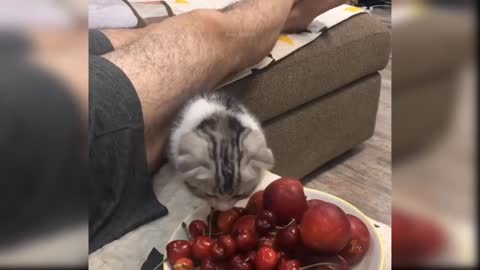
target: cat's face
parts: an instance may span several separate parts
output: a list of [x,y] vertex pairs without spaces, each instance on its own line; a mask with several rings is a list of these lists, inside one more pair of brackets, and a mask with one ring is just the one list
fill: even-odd
[[238,200],[248,197],[259,183],[262,171],[273,167],[273,156],[271,151],[267,146],[263,132],[247,129],[232,120],[223,127],[211,122],[201,125],[198,129],[184,135],[181,141],[175,164],[178,170],[184,177],[186,185],[192,193],[208,201],[211,206],[219,210],[231,209]]

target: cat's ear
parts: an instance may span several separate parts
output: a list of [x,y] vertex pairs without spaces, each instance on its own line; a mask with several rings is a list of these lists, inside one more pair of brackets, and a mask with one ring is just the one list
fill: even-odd
[[259,168],[268,170],[272,168],[274,164],[274,159],[273,154],[270,148],[268,148],[264,134],[258,130],[248,130],[246,136],[243,141],[244,152],[247,156],[249,165],[255,168]]
[[175,159],[175,166],[178,171],[189,176],[192,176],[198,179],[208,179],[209,177],[208,162],[205,157],[208,157],[208,144],[205,140],[194,133],[190,132],[182,136],[179,141],[178,150]]

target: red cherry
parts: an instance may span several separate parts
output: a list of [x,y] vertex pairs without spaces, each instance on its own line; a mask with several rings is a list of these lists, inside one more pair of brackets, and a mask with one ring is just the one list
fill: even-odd
[[265,234],[269,232],[274,230],[276,225],[277,225],[277,220],[275,214],[272,212],[267,210],[261,209],[258,213],[257,211],[256,220],[256,231],[260,234]]
[[239,212],[235,210],[231,209],[223,212],[220,212],[217,219],[217,227],[220,232],[227,234],[229,234],[232,230],[233,225],[235,222],[240,216]]
[[236,244],[234,239],[229,235],[222,235],[218,238],[218,242],[223,244],[225,247],[225,253],[226,257],[230,257],[234,255],[236,251]]
[[300,270],[300,262],[297,260],[281,260],[279,265],[278,270]]
[[168,260],[171,265],[175,265],[174,264],[178,259],[185,258],[192,258],[192,246],[190,242],[185,240],[175,240],[167,244],[166,248]]
[[216,260],[210,257],[206,258],[201,261],[201,270],[224,270],[226,269],[226,265],[224,261],[220,260]]
[[256,270],[271,270],[275,269],[276,266],[278,261],[278,257],[277,253],[274,249],[267,247],[261,247],[257,252],[255,260],[255,264]]
[[215,241],[211,248],[211,252],[212,258],[216,259],[217,260],[221,260],[226,258],[226,246],[222,243],[218,241]]
[[[210,224],[210,219],[212,219],[212,233],[217,233],[219,232],[216,226],[218,217],[220,213],[220,211],[216,210],[214,211],[213,211],[207,216],[206,223],[209,224]],[[208,225],[207,226],[208,228]]]
[[233,226],[232,230],[232,234],[234,235],[238,233],[241,230],[247,230],[251,231],[256,234],[256,217],[253,215],[245,215],[237,219]]
[[308,207],[302,183],[298,180],[289,178],[281,178],[274,181],[268,185],[264,192],[263,199],[263,207],[268,210],[272,211],[277,217],[279,225],[286,225],[294,218],[298,224]]
[[274,236],[266,236],[268,237],[263,237],[259,239],[258,244],[259,247],[263,247],[264,246],[269,247],[275,249],[276,245],[275,246],[276,241],[276,237]]
[[277,232],[276,241],[276,246],[280,249],[285,251],[289,251],[295,249],[301,242],[300,232],[297,225],[293,224],[281,229]]
[[246,209],[243,207],[234,207],[233,210],[237,211],[240,217],[241,216],[242,216],[246,214]]
[[194,268],[194,264],[191,259],[187,258],[180,258],[182,259],[178,259],[173,266],[174,269],[177,270],[193,270]]
[[330,254],[334,254],[340,252],[347,244],[351,236],[350,224],[344,212],[336,205],[329,203],[310,208],[304,213],[300,226],[299,224],[301,238],[305,246],[318,252]]
[[211,249],[214,243],[214,241],[210,238],[206,236],[198,236],[194,241],[192,249],[193,251],[193,256],[195,259],[202,260],[208,257],[211,257]]
[[232,257],[229,262],[229,267],[230,265],[231,270],[254,270],[250,261],[246,261],[241,255],[236,255]]
[[362,260],[369,248],[370,242],[370,235],[367,226],[358,218],[354,216],[347,214],[347,217],[350,223],[351,231],[351,238],[347,245],[339,254],[352,266],[358,264]]
[[263,209],[263,198],[264,190],[260,190],[256,192],[249,198],[249,199],[245,208],[247,214],[255,214],[262,209]]
[[255,248],[257,244],[257,238],[256,234],[249,230],[242,229],[234,237],[237,249],[240,251],[248,251]]
[[190,234],[193,240],[194,239],[200,235],[204,235],[207,232],[208,228],[207,224],[204,221],[200,220],[195,220],[191,222],[188,228]]
[[255,260],[256,256],[256,251],[252,250],[246,253],[246,261],[252,262],[252,264]]

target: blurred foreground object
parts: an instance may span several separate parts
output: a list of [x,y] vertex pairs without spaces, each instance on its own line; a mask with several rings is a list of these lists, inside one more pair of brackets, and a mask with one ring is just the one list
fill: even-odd
[[461,1],[461,5],[455,5],[455,1],[401,1],[393,5],[393,33],[392,37],[393,65],[392,151],[393,177],[393,213],[392,217],[393,253],[393,265],[449,267],[470,266],[476,265],[475,220],[474,192],[475,188],[475,105],[476,95],[474,78],[475,50],[474,37],[474,8]]
[[35,267],[51,268],[62,267],[76,267],[86,265],[88,248],[87,177],[88,156],[86,131],[87,123],[86,109],[88,93],[86,15],[86,2],[80,1],[19,0],[15,1],[3,1],[0,13],[0,107],[0,268]]

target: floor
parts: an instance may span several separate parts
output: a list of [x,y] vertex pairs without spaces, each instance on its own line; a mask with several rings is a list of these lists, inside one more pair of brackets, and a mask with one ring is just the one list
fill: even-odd
[[377,114],[377,120],[374,134],[370,139],[348,152],[324,165],[304,179],[307,187],[327,192],[346,200],[354,205],[368,216],[387,225],[391,225],[391,201],[392,197],[391,192],[391,122],[391,60],[386,68],[380,72],[382,76],[382,82],[379,107]]

